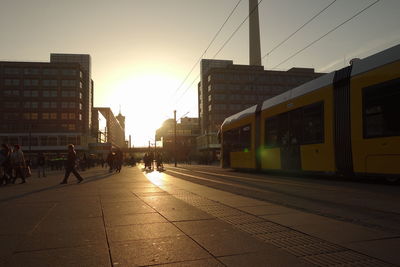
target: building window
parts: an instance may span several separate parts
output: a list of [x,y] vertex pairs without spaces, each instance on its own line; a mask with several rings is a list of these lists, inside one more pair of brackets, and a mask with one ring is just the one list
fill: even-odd
[[56,75],[58,74],[58,70],[56,69],[44,69],[43,72],[43,74],[48,75]]
[[57,113],[50,113],[50,119],[55,120],[53,119],[57,119]]
[[19,90],[4,90],[3,92],[4,96],[8,96],[10,97],[15,96],[19,96],[20,94]]
[[43,146],[47,146],[48,144],[47,140],[47,136],[41,136],[39,137],[40,143],[40,145]]
[[49,113],[42,113],[42,119],[47,120],[49,119]]
[[59,141],[61,146],[67,145],[68,144],[67,141],[67,137],[65,136],[59,136]]
[[61,82],[61,86],[64,87],[75,87],[76,85],[76,80],[62,80]]
[[400,105],[399,107],[400,99],[400,79],[397,79],[369,87],[363,89],[363,124],[364,138],[370,138],[394,136],[400,136],[400,125],[398,121],[400,116]]
[[42,102],[42,108],[49,108],[50,106],[50,102]]
[[43,80],[42,82],[43,86],[48,87],[57,87],[58,83],[57,84],[57,80]]
[[68,106],[68,102],[62,102],[61,104],[61,108],[68,108],[69,104]]
[[69,118],[70,120],[75,119],[75,113],[69,113]]
[[74,102],[69,102],[69,108],[75,108],[76,107],[76,103]]
[[23,119],[28,120],[30,120],[30,113],[23,113]]
[[5,79],[4,81],[6,86],[19,86],[20,84],[20,80],[18,79]]
[[47,141],[47,145],[52,146],[57,146],[57,141],[58,141],[56,136],[48,136]]
[[33,120],[37,120],[38,118],[38,113],[31,113],[31,119]]
[[32,91],[31,92],[31,96],[34,97],[38,97],[38,91],[34,90]]
[[39,84],[39,80],[35,79],[25,79],[24,82],[24,86],[38,86]]
[[67,139],[68,143],[71,144],[78,144],[77,141],[77,140],[76,136],[68,136]]
[[68,124],[68,130],[75,130],[76,129],[75,124]]
[[63,69],[62,71],[62,75],[69,76],[75,76],[77,72],[76,71],[75,69]]
[[63,120],[67,120],[68,118],[68,113],[61,113],[61,119]]
[[42,93],[43,97],[50,97],[50,92],[48,91],[43,91]]
[[24,74],[27,75],[38,75],[40,73],[40,69],[36,68],[25,68],[24,70]]
[[4,108],[19,108],[19,104],[21,103],[17,102],[3,102]]
[[5,69],[4,67],[4,72],[5,74],[18,75],[20,73],[20,69],[18,68],[10,67],[6,67]]

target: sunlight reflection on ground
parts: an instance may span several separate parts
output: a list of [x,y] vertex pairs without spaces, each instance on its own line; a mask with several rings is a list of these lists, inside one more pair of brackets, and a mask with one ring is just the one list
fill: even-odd
[[164,181],[165,177],[164,173],[155,170],[147,173],[146,172],[146,176],[154,185],[158,186],[162,186],[166,183]]

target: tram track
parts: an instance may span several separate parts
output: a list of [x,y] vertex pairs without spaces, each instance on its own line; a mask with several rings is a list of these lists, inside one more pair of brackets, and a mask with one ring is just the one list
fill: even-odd
[[400,213],[398,207],[393,201],[399,200],[394,193],[384,197],[381,193],[376,193],[359,190],[353,186],[348,188],[324,183],[319,184],[314,181],[310,182],[286,179],[279,179],[279,177],[267,177],[243,173],[217,172],[213,170],[189,169],[168,167],[167,174],[196,183],[233,193],[277,204],[307,212],[332,218],[360,225],[393,233],[400,234]]

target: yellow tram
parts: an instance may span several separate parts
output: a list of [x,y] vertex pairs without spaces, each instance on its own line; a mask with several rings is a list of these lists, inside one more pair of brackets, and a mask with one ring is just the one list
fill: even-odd
[[221,153],[223,166],[238,169],[249,169],[262,171],[311,172],[348,176],[359,175],[381,176],[392,181],[398,180],[400,176],[400,44],[386,50],[361,60],[354,61],[352,65],[325,75],[240,112],[225,119],[221,127]]

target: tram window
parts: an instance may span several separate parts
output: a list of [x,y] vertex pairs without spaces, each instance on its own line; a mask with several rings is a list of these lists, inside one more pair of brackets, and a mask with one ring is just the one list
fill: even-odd
[[279,145],[278,144],[278,117],[276,116],[274,117],[268,118],[265,122],[265,144],[267,147],[271,147]]
[[324,115],[324,110],[323,103],[317,103],[319,104],[314,104],[303,108],[303,144],[324,143],[324,125],[323,121]]
[[249,125],[245,125],[247,126],[243,126],[240,130],[240,142],[241,150],[244,151],[249,151],[251,147],[251,126]]
[[379,137],[396,136],[400,136],[400,125],[398,122],[400,115],[400,109],[399,105],[400,101],[400,79],[396,79],[388,82],[363,89],[363,99],[364,107],[363,114],[364,124],[363,122],[364,130],[364,138],[370,138]]
[[229,150],[238,152],[249,151],[251,147],[251,126],[249,125],[245,125],[245,126],[227,131],[224,134],[224,146],[228,148],[229,146]]

